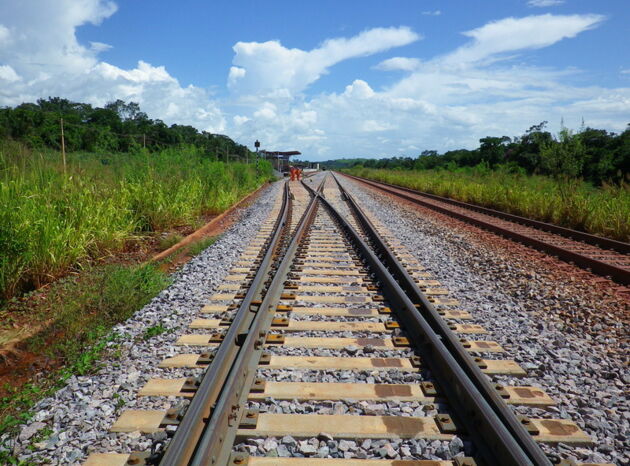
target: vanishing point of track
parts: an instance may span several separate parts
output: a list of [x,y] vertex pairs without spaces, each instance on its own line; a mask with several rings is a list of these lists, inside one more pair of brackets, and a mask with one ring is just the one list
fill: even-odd
[[[190,334],[181,336],[176,344],[190,350],[160,362],[160,368],[203,368],[199,378],[151,379],[138,395],[143,396],[174,396],[191,402],[165,411],[125,411],[110,429],[114,432],[166,432],[151,451],[113,454],[92,454],[87,464],[238,465],[407,466],[432,465],[551,465],[539,443],[588,444],[592,440],[570,420],[517,417],[510,405],[544,407],[555,402],[537,387],[498,385],[492,381],[493,375],[526,375],[515,361],[498,357],[505,351],[495,342],[478,339],[487,330],[465,322],[473,316],[456,308],[457,304],[380,222],[365,213],[332,175],[327,175],[315,190],[309,182],[285,184],[282,199],[209,304],[202,311],[209,317],[192,321]],[[450,461],[394,460],[387,450],[378,461],[355,458],[316,458],[318,447],[301,440],[298,458],[251,456],[241,448],[250,439],[288,436],[298,439],[317,439],[318,444],[332,438],[366,441],[370,439],[418,439],[452,441],[457,436],[471,443],[468,457],[460,456]],[[337,412],[321,414],[308,407],[324,401],[399,403],[414,402],[418,408],[396,413]],[[261,409],[268,400],[291,400],[304,404],[302,412],[277,413]],[[374,374],[389,373],[388,383],[375,383]],[[363,374],[350,383],[342,375],[349,372]]]

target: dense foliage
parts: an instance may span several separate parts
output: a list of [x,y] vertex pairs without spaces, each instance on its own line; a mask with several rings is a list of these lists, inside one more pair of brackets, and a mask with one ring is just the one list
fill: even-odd
[[56,97],[45,100],[40,98],[36,103],[24,103],[14,108],[0,108],[0,140],[8,138],[22,142],[33,148],[50,148],[59,150],[61,146],[61,120],[63,119],[65,145],[66,151],[111,152],[130,152],[144,147],[151,151],[184,144],[196,147],[205,155],[224,160],[227,154],[232,158],[244,159],[250,155],[247,147],[236,143],[227,136],[202,132],[191,126],[173,124],[169,127],[161,120],[152,120],[142,111],[137,103],[125,103],[121,99],[101,107],[94,107],[88,104],[72,102],[66,99]]
[[0,142],[0,298],[12,296],[25,289],[36,287],[65,273],[69,268],[123,248],[128,241],[148,232],[167,229],[174,226],[195,224],[201,214],[221,212],[272,177],[270,164],[262,160],[259,165],[216,161],[206,156],[202,149],[192,146],[165,149],[154,154],[144,150],[129,154],[98,155],[91,153],[72,153],[68,155],[67,169],[63,167],[57,151],[33,151],[16,142]]
[[626,183],[606,185],[598,188],[577,179],[558,180],[547,176],[518,174],[502,168],[492,170],[480,165],[472,168],[466,167],[450,170],[408,170],[374,169],[359,167],[343,170],[352,174],[443,196],[508,212],[527,217],[624,241],[630,241],[630,191]]
[[348,168],[361,166],[366,168],[409,169],[422,170],[443,168],[452,170],[458,167],[472,167],[480,165],[491,168],[502,166],[510,171],[531,174],[549,175],[558,178],[581,178],[597,185],[625,180],[630,172],[630,127],[620,134],[614,134],[601,129],[585,128],[575,134],[564,128],[557,137],[545,130],[546,122],[530,127],[521,137],[487,137],[480,139],[480,146],[474,150],[458,149],[440,154],[436,151],[424,151],[417,158],[401,157],[374,159],[344,159],[329,161],[322,163],[329,168]]

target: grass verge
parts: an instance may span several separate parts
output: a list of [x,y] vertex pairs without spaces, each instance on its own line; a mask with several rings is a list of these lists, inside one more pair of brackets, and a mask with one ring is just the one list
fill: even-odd
[[626,242],[630,241],[630,186],[626,184],[616,185],[606,185],[601,188],[596,188],[587,183],[575,179],[562,181],[543,176],[530,176],[505,170],[490,170],[480,167],[451,170],[398,170],[355,168],[342,170],[350,174],[443,196],[582,231]]
[[212,237],[204,238],[188,246],[187,253],[192,256],[195,256],[199,254],[216,242],[219,236],[214,236]]
[[[38,401],[64,386],[69,377],[92,373],[100,367],[105,352],[110,360],[121,357],[121,347],[116,341],[126,336],[114,334],[111,330],[114,325],[127,319],[170,283],[170,279],[164,269],[172,270],[215,243],[220,236],[204,237],[185,247],[181,255],[176,254],[158,263],[147,265],[143,262],[156,251],[148,250],[139,255],[123,253],[109,259],[126,263],[104,264],[100,260],[89,263],[81,270],[25,295],[0,303],[0,342],[3,338],[3,331],[22,325],[28,328],[41,327],[40,331],[20,341],[12,353],[0,354],[0,363],[5,358],[4,365],[0,364],[0,437],[7,433],[16,434],[19,426],[33,417],[31,410]],[[145,330],[135,340],[142,342],[171,330],[159,324]],[[0,464],[36,464],[20,462],[0,442]],[[45,441],[50,429],[44,428],[29,440],[32,449],[35,443]],[[205,222],[203,216],[192,220],[192,224]]]
[[[264,160],[258,164],[226,163],[212,160],[192,148],[167,149],[158,153],[114,154],[68,154],[67,170],[63,167],[56,152],[31,152],[23,146],[0,141],[0,301],[40,287],[98,258],[123,251],[129,243],[157,232],[194,224],[202,216],[221,213],[272,177],[271,165]],[[174,237],[164,241],[164,247],[178,238]]]
[[[121,337],[110,331],[114,325],[125,320],[142,307],[170,283],[169,277],[152,265],[104,265],[85,270],[81,275],[66,278],[51,286],[45,296],[40,293],[37,300],[28,300],[13,301],[0,311],[1,315],[17,315],[25,312],[28,316],[43,315],[54,315],[54,321],[40,332],[21,342],[17,361],[9,361],[9,371],[0,372],[0,377],[4,382],[0,389],[0,435],[29,420],[32,415],[30,410],[37,401],[59,389],[72,375],[83,375],[98,369],[98,361],[105,350],[115,352],[117,339]],[[7,452],[0,452],[0,464],[16,464]],[[162,327],[147,330],[146,339],[166,331]]]

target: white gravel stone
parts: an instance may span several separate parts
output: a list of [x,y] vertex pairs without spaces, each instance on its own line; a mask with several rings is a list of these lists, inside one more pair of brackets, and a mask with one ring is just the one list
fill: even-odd
[[[23,426],[15,439],[6,435],[0,438],[0,449],[10,448],[19,460],[58,465],[81,464],[90,452],[127,452],[149,449],[153,440],[147,436],[136,433],[121,435],[109,433],[109,428],[124,409],[165,409],[175,404],[175,399],[163,397],[137,397],[138,390],[152,377],[182,377],[200,375],[201,369],[189,369],[174,371],[163,370],[156,367],[160,361],[181,351],[172,345],[181,333],[188,332],[187,326],[212,294],[268,216],[283,184],[278,181],[264,190],[257,200],[240,212],[238,221],[211,246],[186,264],[172,276],[173,283],[133,316],[113,329],[113,334],[118,335],[108,346],[120,353],[120,358],[114,358],[113,351],[100,361],[98,370],[92,375],[71,377],[65,386],[50,397],[42,400],[34,408],[34,420]],[[30,444],[31,437],[45,426],[52,428],[54,433],[50,438],[35,445]],[[167,328],[167,332],[146,340],[143,337],[144,329],[159,324]]]
[[342,183],[364,210],[368,210],[404,244],[410,253],[461,302],[460,308],[470,311],[475,320],[467,322],[482,324],[490,331],[490,335],[465,335],[471,339],[494,339],[506,350],[504,358],[513,358],[528,371],[528,377],[495,376],[494,380],[505,384],[531,385],[543,388],[559,404],[548,409],[514,408],[516,412],[533,416],[572,419],[595,440],[593,448],[558,447],[542,446],[551,456],[574,457],[582,461],[597,458],[618,464],[627,464],[630,460],[630,410],[627,393],[628,367],[622,359],[628,354],[628,346],[603,333],[595,337],[567,325],[556,313],[560,310],[572,309],[602,314],[609,305],[590,299],[588,291],[570,282],[552,280],[538,272],[534,263],[512,260],[479,241],[469,230],[453,228],[452,224],[443,224],[432,215],[424,214],[413,208],[397,204],[387,197],[356,182],[340,177]]

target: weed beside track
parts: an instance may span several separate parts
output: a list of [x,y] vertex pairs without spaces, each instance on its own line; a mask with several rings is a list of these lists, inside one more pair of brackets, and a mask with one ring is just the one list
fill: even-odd
[[551,178],[542,176],[530,176],[499,170],[492,171],[479,168],[461,169],[455,171],[445,170],[404,171],[383,169],[351,168],[343,171],[353,175],[401,186],[499,210],[518,215],[626,242],[630,241],[630,190],[627,184],[605,186],[601,188],[595,188],[579,180],[557,181]]
[[9,304],[1,313],[3,320],[17,317],[21,313],[26,313],[35,321],[39,315],[51,316],[52,322],[41,331],[22,341],[17,354],[19,361],[9,360],[0,373],[0,380],[5,379],[0,388],[0,433],[26,420],[24,416],[30,416],[28,410],[37,400],[58,388],[72,375],[82,375],[94,370],[94,365],[105,348],[116,339],[116,335],[109,332],[114,325],[128,318],[170,283],[168,276],[151,265],[127,265],[111,264],[90,268],[80,275],[65,278],[50,289],[48,293],[39,295],[36,301],[26,300]]
[[217,162],[201,154],[194,148],[168,149],[158,153],[114,154],[110,155],[88,154],[70,154],[66,171],[55,152],[32,152],[18,144],[4,143],[0,148],[0,300],[34,289],[63,275],[72,267],[80,267],[89,261],[123,249],[129,242],[149,233],[196,222],[202,214],[218,214],[271,178],[270,164],[261,161],[258,169],[252,164]]

